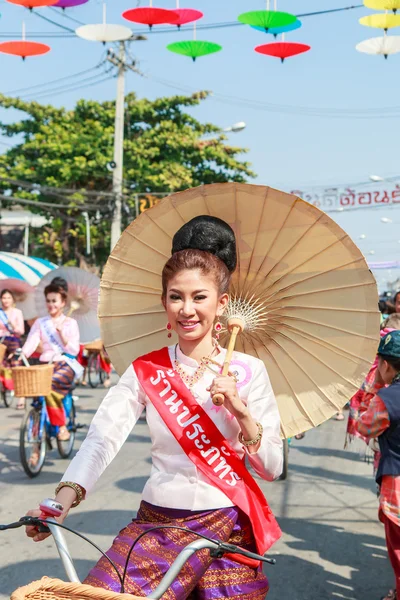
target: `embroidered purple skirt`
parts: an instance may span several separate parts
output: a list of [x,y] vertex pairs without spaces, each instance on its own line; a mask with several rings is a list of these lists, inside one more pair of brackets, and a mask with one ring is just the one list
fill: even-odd
[[[142,501],[136,518],[116,537],[108,554],[123,573],[127,555],[133,542],[139,534],[157,525],[176,525],[202,534],[214,539],[220,539],[240,546],[251,551],[256,551],[252,531],[247,516],[235,507],[199,512],[160,508]],[[224,557],[220,559],[211,559],[208,549],[199,551],[189,559],[178,578],[163,596],[163,600],[183,600],[187,598],[201,600],[231,599],[250,600],[261,600],[265,598],[269,587],[268,580],[260,568],[255,569]],[[189,543],[198,538],[192,534],[177,530],[170,529],[153,531],[141,539],[131,554],[125,585],[125,593],[141,596],[147,596],[155,589],[181,550]],[[112,566],[102,557],[97,564],[90,572],[84,583],[116,592],[120,592],[120,584]]]

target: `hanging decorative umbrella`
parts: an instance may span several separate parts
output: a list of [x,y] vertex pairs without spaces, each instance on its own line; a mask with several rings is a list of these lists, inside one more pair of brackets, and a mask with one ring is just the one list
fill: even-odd
[[197,58],[221,51],[223,47],[213,42],[194,40],[190,41],[186,41],[176,42],[168,45],[167,48],[170,51],[182,55],[186,56],[191,57],[194,62]]
[[88,343],[100,338],[100,331],[97,313],[100,279],[94,274],[75,267],[61,267],[43,277],[36,289],[35,299],[38,316],[42,317],[48,315],[44,293],[45,287],[50,284],[55,277],[62,277],[68,282],[68,296],[66,309],[66,313],[77,321],[79,327],[81,344]]
[[364,5],[370,9],[379,10],[392,10],[395,14],[400,8],[400,0],[364,0]]
[[201,11],[193,9],[182,9],[176,8],[173,12],[178,15],[178,20],[169,24],[176,25],[179,29],[183,25],[191,23],[201,19],[205,15]]
[[280,58],[282,63],[283,63],[285,59],[307,52],[312,48],[308,45],[300,43],[292,42],[280,41],[282,42],[275,42],[267,44],[260,45],[255,48],[255,51],[261,54],[268,55],[268,56]]
[[76,29],[75,33],[82,38],[89,41],[101,42],[104,44],[108,42],[113,42],[127,40],[132,37],[132,32],[130,28],[121,25],[109,24],[106,21],[107,14],[106,13],[106,5],[104,2],[103,7],[103,23],[99,24],[91,24],[82,26]]
[[[256,315],[253,330],[247,329],[238,337],[237,350],[259,357],[266,365],[280,409],[283,436],[289,437],[318,425],[333,416],[357,390],[376,354],[379,336],[378,296],[375,281],[362,254],[349,237],[330,217],[312,205],[292,195],[262,186],[229,183],[203,186],[172,195],[139,216],[124,232],[111,254],[102,276],[99,309],[102,337],[113,364],[120,376],[135,358],[166,345],[166,314],[161,303],[161,272],[171,253],[172,237],[182,224],[201,214],[220,217],[231,225],[236,233],[238,249],[238,266],[231,285],[231,307]],[[219,338],[225,345],[227,337]]]
[[[280,34],[290,32],[298,29],[302,27],[302,23],[299,19],[295,19],[297,20],[288,25],[279,27],[270,28],[267,33],[270,34],[274,35],[275,37]],[[260,31],[265,33],[265,28],[256,26],[252,26],[253,29]]]
[[380,37],[371,38],[361,42],[355,48],[360,52],[368,54],[377,55],[382,55],[386,60],[389,55],[395,54],[400,52],[400,36],[389,36],[385,35]]
[[173,24],[178,22],[180,16],[174,11],[161,8],[152,7],[152,0],[150,0],[149,7],[139,7],[125,11],[122,15],[125,19],[136,23],[148,25],[151,30],[154,25],[169,24]]
[[193,24],[193,40],[176,42],[168,45],[167,49],[172,52],[189,57],[195,62],[197,58],[221,51],[223,46],[212,42],[196,40],[196,23]]
[[0,52],[17,56],[19,56],[24,60],[28,57],[42,55],[50,51],[50,46],[42,43],[30,41],[25,41],[26,34],[25,25],[23,22],[22,31],[22,40],[16,41],[12,41],[4,42],[0,43]]
[[29,320],[33,319],[37,316],[37,312],[35,304],[35,288],[24,281],[12,278],[0,280],[0,293],[5,289],[11,291],[15,299],[17,308],[19,308],[22,312],[25,320]]
[[54,7],[58,8],[62,8],[64,11],[66,8],[70,8],[82,5],[88,2],[90,0],[58,0]]
[[56,4],[58,0],[7,0],[7,2],[25,7],[31,10],[35,8],[52,6]]
[[252,26],[261,28],[267,32],[271,29],[292,24],[297,20],[296,16],[289,13],[276,11],[264,10],[259,11],[252,11],[240,14],[238,20],[242,23]]
[[375,14],[366,16],[359,19],[359,23],[364,26],[377,28],[386,30],[400,26],[400,15],[394,14],[386,14]]

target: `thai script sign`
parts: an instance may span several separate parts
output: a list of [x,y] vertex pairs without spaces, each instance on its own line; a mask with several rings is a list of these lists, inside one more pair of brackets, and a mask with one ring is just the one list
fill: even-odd
[[326,212],[350,209],[396,205],[400,206],[400,183],[381,183],[367,184],[346,188],[337,187],[333,188],[311,188],[303,190],[293,190],[291,193],[298,196],[303,199]]

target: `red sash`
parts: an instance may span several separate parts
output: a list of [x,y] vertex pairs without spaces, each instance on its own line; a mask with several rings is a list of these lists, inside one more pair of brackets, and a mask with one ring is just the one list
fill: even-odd
[[194,398],[178,374],[173,370],[167,347],[138,358],[133,363],[134,369],[145,392],[167,426],[184,451],[197,468],[240,509],[250,518],[258,551],[262,556],[281,536],[281,530],[261,490],[247,469],[244,463],[230,446],[212,420]]

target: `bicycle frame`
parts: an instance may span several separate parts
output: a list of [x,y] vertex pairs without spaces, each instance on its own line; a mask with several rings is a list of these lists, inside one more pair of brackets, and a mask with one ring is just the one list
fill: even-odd
[[[31,405],[33,408],[40,409],[41,413],[39,434],[41,438],[46,430],[49,438],[54,437],[57,433],[57,426],[51,425],[49,417],[45,400],[43,396],[33,398]],[[66,393],[66,397],[73,396],[71,392]]]
[[[187,560],[197,551],[203,549],[218,550],[219,544],[205,539],[198,539],[185,547],[177,557],[157,587],[147,598],[154,600],[159,600],[162,596],[168,590],[179,574]],[[52,534],[61,560],[67,576],[72,583],[81,583],[75,569],[65,538],[62,531],[59,527],[51,524],[55,520],[49,517],[46,522]]]
[[[41,412],[40,416],[39,435],[39,439],[42,439],[44,432],[49,428],[50,424],[48,416],[47,409],[44,397],[38,397],[33,400],[31,405],[33,408],[40,409]],[[29,442],[33,441],[30,438],[31,432],[29,429]]]

